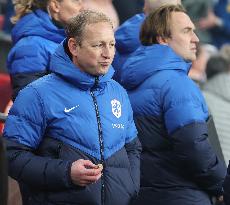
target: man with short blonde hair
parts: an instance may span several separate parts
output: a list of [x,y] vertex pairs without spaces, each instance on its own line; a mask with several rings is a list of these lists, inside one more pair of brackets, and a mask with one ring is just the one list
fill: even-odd
[[7,118],[3,135],[7,142],[7,153],[9,161],[9,175],[23,184],[27,201],[26,205],[44,204],[49,205],[65,204],[84,205],[129,205],[136,196],[139,190],[140,176],[140,158],[141,146],[138,139],[131,106],[126,91],[118,83],[111,79],[114,71],[111,65],[115,51],[115,43],[113,27],[110,19],[102,13],[91,11],[83,11],[68,22],[66,29],[67,38],[59,46],[51,58],[50,67],[52,73],[32,83],[22,90],[13,105]]

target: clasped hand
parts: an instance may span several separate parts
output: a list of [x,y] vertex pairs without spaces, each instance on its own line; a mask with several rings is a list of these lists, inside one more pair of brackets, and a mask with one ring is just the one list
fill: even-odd
[[86,186],[90,184],[95,183],[101,178],[103,167],[101,164],[97,165],[93,164],[90,160],[86,160],[80,159],[72,163],[71,170],[71,178],[73,183],[80,186]]

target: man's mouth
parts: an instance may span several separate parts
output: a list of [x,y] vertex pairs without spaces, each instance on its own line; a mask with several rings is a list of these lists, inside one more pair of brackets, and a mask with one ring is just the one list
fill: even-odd
[[109,66],[110,64],[110,62],[100,62],[100,64],[104,67],[105,66]]

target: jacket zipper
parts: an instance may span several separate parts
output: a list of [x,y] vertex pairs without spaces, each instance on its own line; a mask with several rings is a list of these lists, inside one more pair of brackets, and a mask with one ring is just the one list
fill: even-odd
[[94,106],[96,114],[97,123],[98,127],[99,140],[100,150],[100,155],[101,157],[100,162],[103,166],[102,174],[101,179],[101,183],[102,187],[101,192],[101,204],[104,205],[105,203],[105,193],[104,176],[104,170],[105,166],[104,159],[104,143],[102,133],[102,129],[100,116],[97,102],[96,98],[94,94],[94,91],[97,86],[99,82],[99,77],[96,77],[95,79],[95,83],[93,87],[91,88],[90,92],[91,96],[93,99]]

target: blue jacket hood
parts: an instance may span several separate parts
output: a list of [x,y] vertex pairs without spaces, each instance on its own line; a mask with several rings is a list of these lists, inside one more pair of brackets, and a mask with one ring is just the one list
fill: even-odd
[[128,89],[132,89],[140,84],[147,78],[157,71],[162,70],[181,70],[187,73],[191,66],[191,62],[187,62],[175,53],[170,47],[165,45],[156,44],[151,46],[140,46],[125,63],[122,68],[121,77],[121,82],[124,87]]
[[[64,40],[59,46],[54,54],[52,55],[50,65],[50,70],[75,85],[83,90],[87,90],[93,87],[95,83],[95,76],[93,76],[82,71],[77,67],[73,63],[67,53],[66,53],[64,48],[66,40]],[[105,83],[111,80],[112,77],[114,72],[114,70],[111,65],[108,71],[105,75],[99,76],[99,80],[98,87],[104,87]]]
[[55,26],[50,17],[45,11],[38,9],[33,12],[26,15],[17,22],[12,31],[12,39],[14,44],[20,40],[21,38],[29,36],[40,36],[46,39],[51,40],[55,42],[60,43],[63,39],[65,35],[64,29],[61,29]]
[[118,52],[122,54],[126,53],[130,53],[136,50],[141,44],[139,38],[139,34],[141,26],[145,18],[145,14],[141,13],[142,14],[138,14],[129,19],[120,26],[115,33],[116,44],[116,48]]

